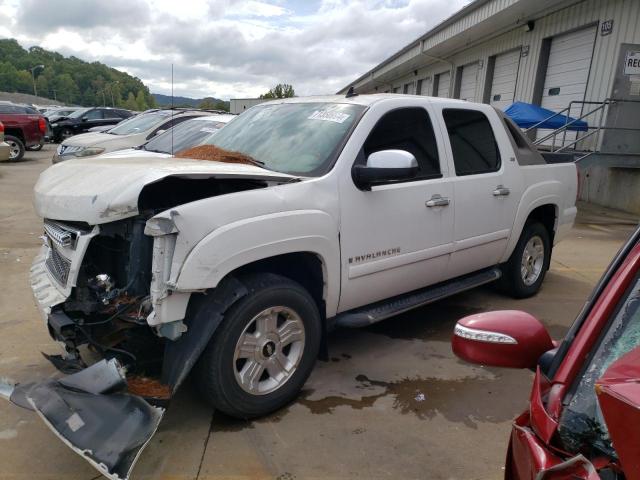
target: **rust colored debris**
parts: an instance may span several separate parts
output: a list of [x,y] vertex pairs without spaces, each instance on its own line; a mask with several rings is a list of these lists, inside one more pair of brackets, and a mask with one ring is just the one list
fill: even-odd
[[164,385],[157,380],[152,378],[140,376],[127,376],[127,383],[129,392],[133,394],[148,398],[167,400],[171,397],[171,389],[169,385]]
[[199,145],[179,152],[174,156],[177,158],[182,158],[215,161],[226,163],[247,164],[254,165],[257,163],[252,158],[239,152],[225,150],[213,145]]

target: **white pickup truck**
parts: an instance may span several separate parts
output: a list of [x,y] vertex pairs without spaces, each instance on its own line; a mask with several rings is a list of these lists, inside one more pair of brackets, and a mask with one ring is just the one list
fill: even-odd
[[[166,402],[191,370],[204,397],[216,408],[235,417],[250,418],[272,412],[293,399],[304,384],[318,356],[326,351],[326,332],[334,326],[359,327],[479,285],[498,280],[515,298],[536,294],[549,266],[552,247],[571,229],[576,213],[577,174],[574,164],[548,164],[509,120],[491,106],[447,99],[388,94],[297,98],[265,103],[248,110],[206,141],[212,159],[120,157],[68,161],[45,170],[35,188],[35,208],[44,219],[45,243],[31,270],[32,287],[52,337],[64,345],[65,355],[50,358],[63,372],[79,372],[55,381],[3,389],[15,402],[34,408],[63,440],[110,478],[125,478],[139,453],[158,426]],[[105,359],[86,368],[85,346]]]

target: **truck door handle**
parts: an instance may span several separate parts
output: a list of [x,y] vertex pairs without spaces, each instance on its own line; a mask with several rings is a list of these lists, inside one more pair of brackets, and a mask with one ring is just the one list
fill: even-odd
[[508,196],[510,193],[510,189],[505,187],[501,185],[498,185],[494,191],[492,192],[493,196]]
[[449,199],[438,194],[436,194],[431,197],[431,199],[425,202],[426,207],[432,208],[433,207],[446,206],[450,204],[450,200]]

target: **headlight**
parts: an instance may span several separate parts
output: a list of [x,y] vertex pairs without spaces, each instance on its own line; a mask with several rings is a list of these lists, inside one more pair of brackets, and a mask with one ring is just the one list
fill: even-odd
[[49,125],[53,128],[57,127],[58,125],[58,123],[52,123]]
[[72,153],[75,157],[80,157],[93,156],[98,155],[104,152],[106,150],[103,148],[93,147],[89,147],[82,150],[77,151]]

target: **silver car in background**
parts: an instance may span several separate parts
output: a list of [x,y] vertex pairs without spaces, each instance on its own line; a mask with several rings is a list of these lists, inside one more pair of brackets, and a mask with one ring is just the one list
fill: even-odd
[[211,112],[187,109],[173,110],[151,110],[121,122],[115,126],[103,132],[92,132],[74,136],[65,140],[59,145],[53,158],[53,164],[70,159],[92,157],[111,152],[140,146],[154,137],[183,122],[196,117],[211,115]]

